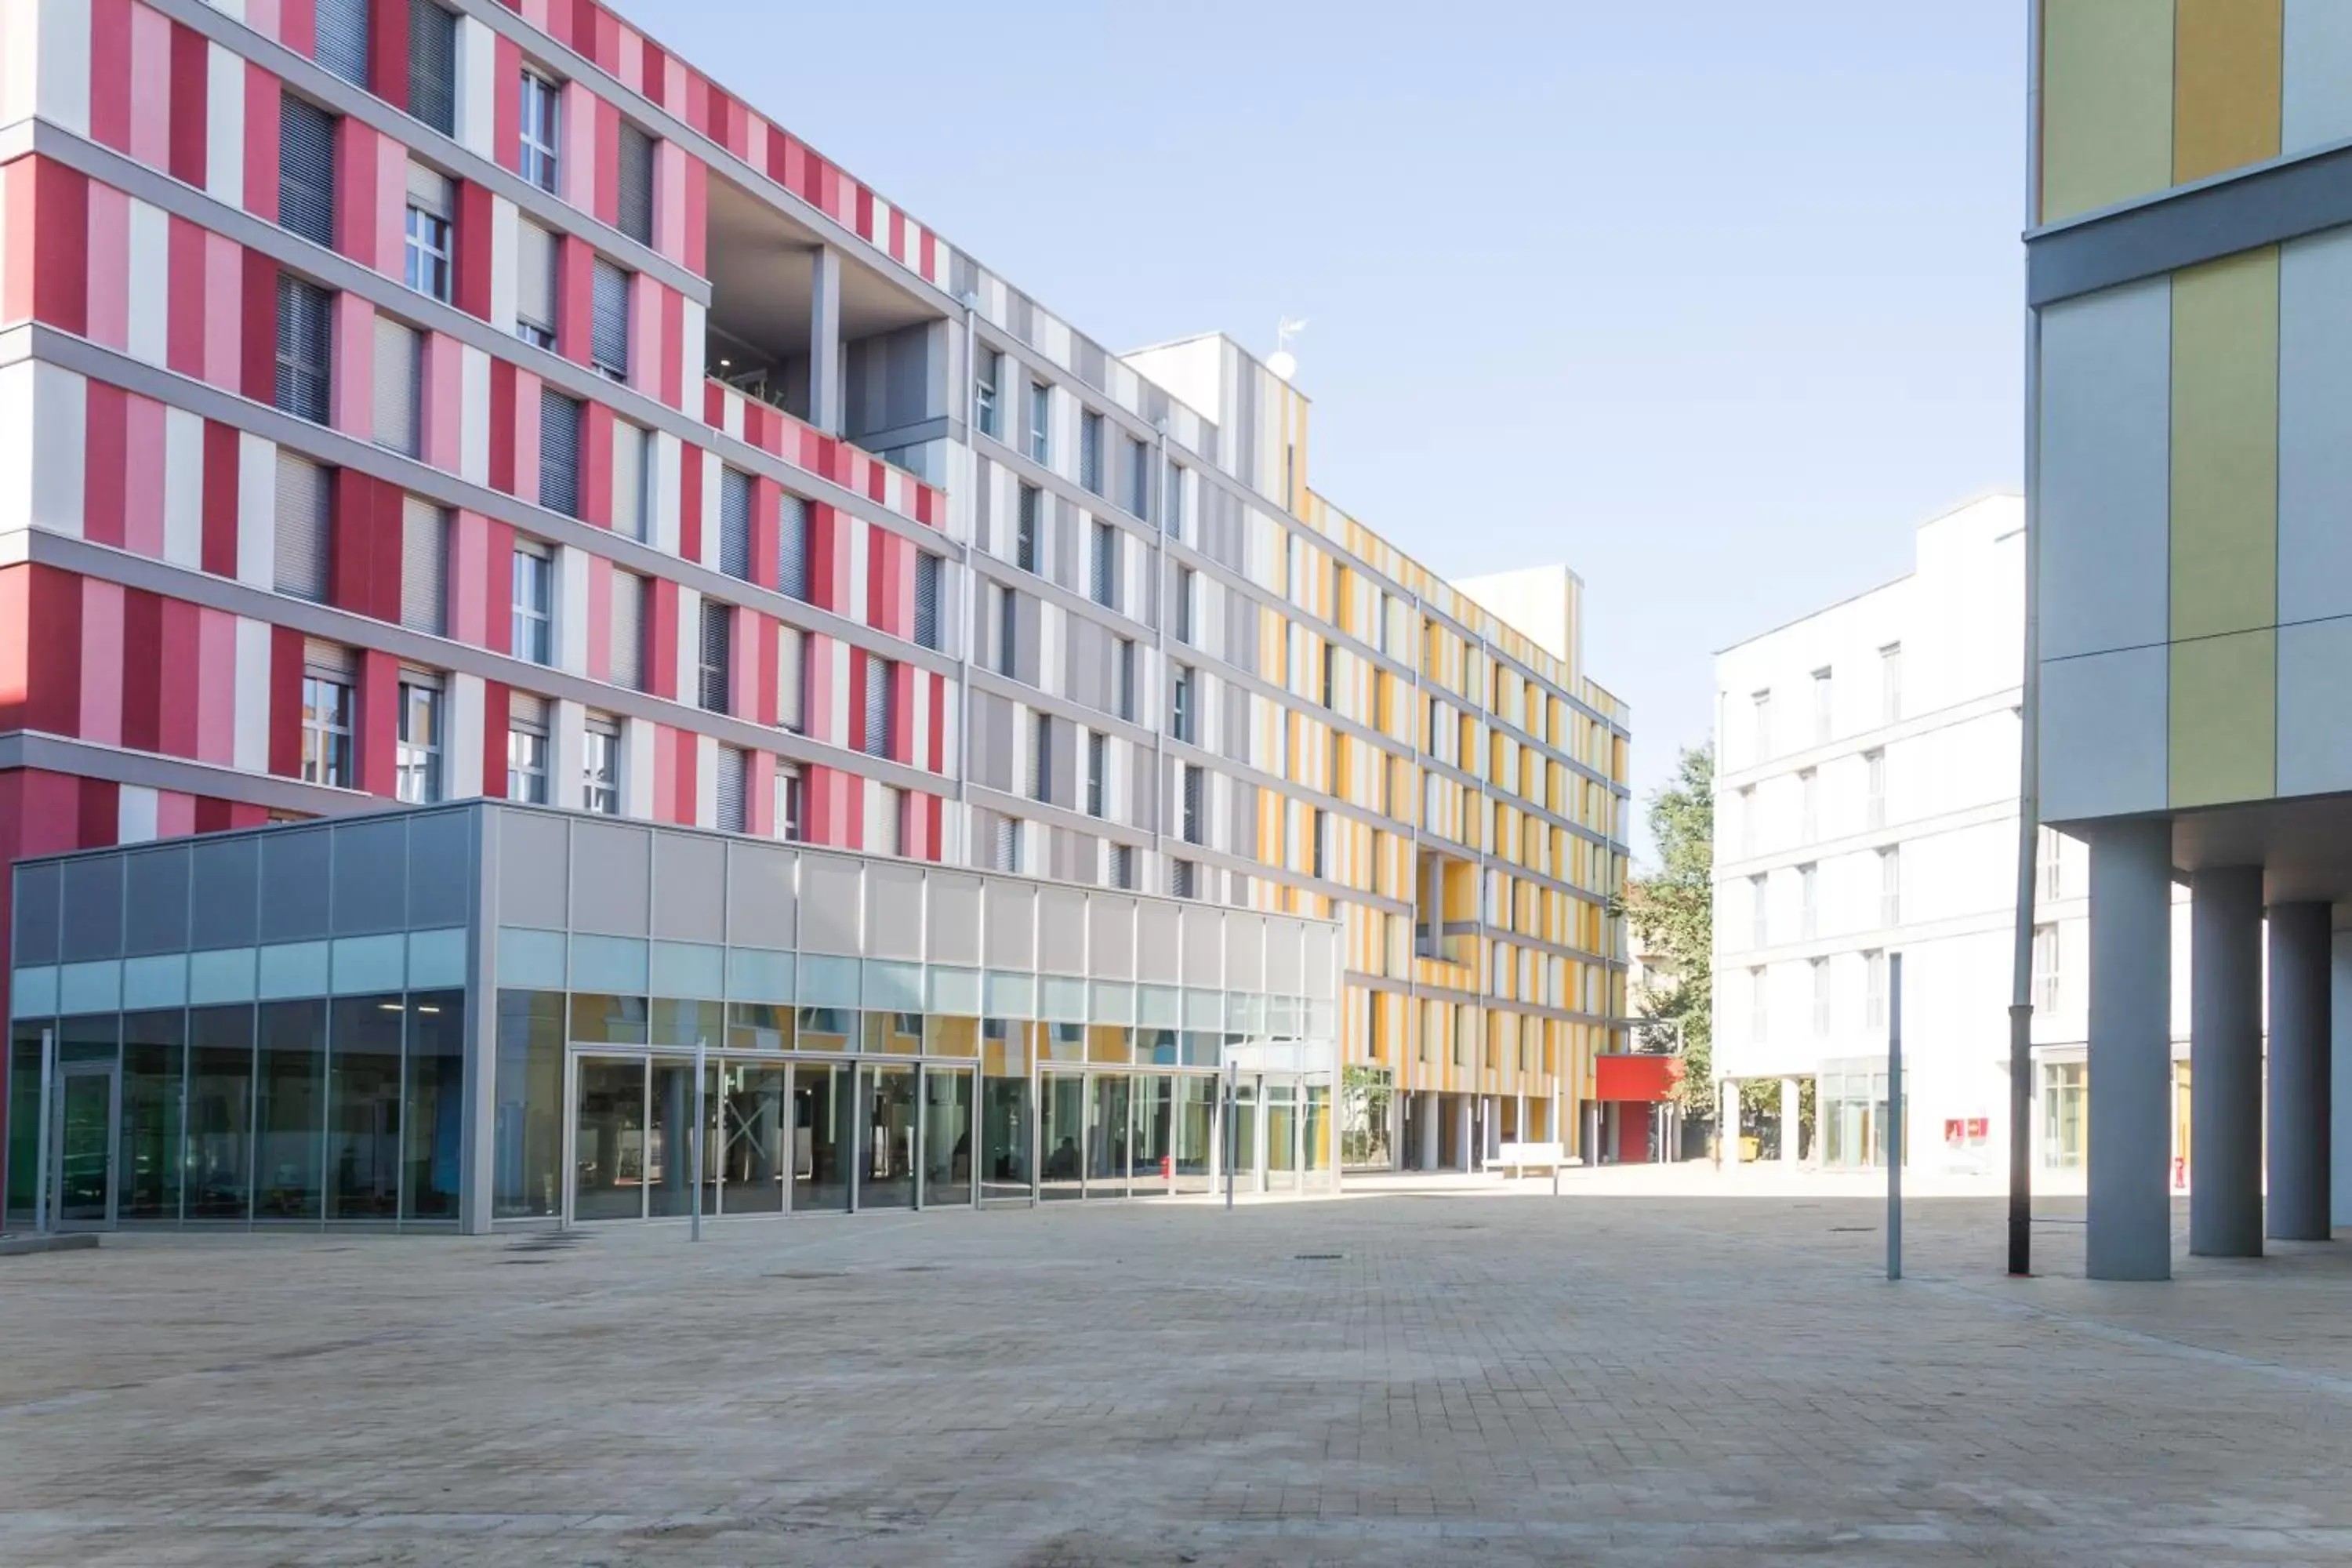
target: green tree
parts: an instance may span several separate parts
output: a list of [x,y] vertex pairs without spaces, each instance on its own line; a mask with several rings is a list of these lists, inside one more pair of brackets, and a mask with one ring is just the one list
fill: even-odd
[[1656,871],[1630,879],[1625,910],[1637,943],[1664,974],[1652,988],[1636,1030],[1643,1049],[1678,1050],[1685,1068],[1677,1096],[1686,1118],[1712,1121],[1715,1110],[1711,1068],[1713,892],[1714,756],[1710,746],[1684,749],[1672,781],[1653,795],[1648,804],[1648,821],[1660,859]]

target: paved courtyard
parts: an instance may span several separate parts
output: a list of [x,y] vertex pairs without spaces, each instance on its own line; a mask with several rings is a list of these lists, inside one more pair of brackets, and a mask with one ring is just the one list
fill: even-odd
[[323,1237],[111,1238],[102,1250],[0,1260],[0,1563],[930,1563],[1972,1562],[2159,1564],[2352,1560],[2352,1246],[2295,1248],[2256,1264],[2188,1264],[2170,1288],[2083,1282],[2079,1226],[2042,1226],[2047,1279],[2001,1279],[1998,1199],[1920,1198],[1908,1215],[1912,1278],[1884,1281],[1880,1205],[1828,1178],[1748,1185],[1687,1170],[1645,1179],[1591,1173],[1498,1196],[1430,1189],[1241,1208],[1136,1205],[715,1226],[698,1247],[674,1226],[467,1240]]

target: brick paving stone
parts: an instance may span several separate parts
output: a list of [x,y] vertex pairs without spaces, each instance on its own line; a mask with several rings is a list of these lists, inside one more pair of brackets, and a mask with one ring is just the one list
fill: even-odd
[[1883,1279],[1879,1205],[1845,1184],[1768,1193],[1678,1176],[1513,1190],[1395,1191],[1321,1203],[1133,1205],[715,1224],[697,1246],[677,1226],[597,1229],[555,1250],[501,1237],[118,1237],[100,1249],[0,1262],[0,1563],[1224,1563],[1890,1562],[2189,1564],[2352,1561],[2352,1247],[2297,1246],[2254,1262],[2183,1259],[2170,1287],[2084,1281],[2079,1224],[2042,1227],[2044,1278],[2003,1279],[1999,1200],[1922,1197],[1908,1212],[1909,1278]]

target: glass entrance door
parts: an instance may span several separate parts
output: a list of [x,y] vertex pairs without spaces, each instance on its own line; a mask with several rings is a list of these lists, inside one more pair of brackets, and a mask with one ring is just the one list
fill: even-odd
[[720,1214],[777,1214],[783,1208],[790,1110],[784,1068],[732,1061],[719,1066],[711,1139]]
[[58,1230],[93,1230],[112,1228],[116,1211],[116,1131],[119,1121],[119,1079],[114,1062],[63,1065],[55,1139],[56,1160],[51,1175]]
[[1254,1077],[1241,1077],[1235,1085],[1227,1124],[1227,1154],[1235,1192],[1256,1192],[1262,1164],[1259,1142],[1258,1082]]
[[914,1206],[917,1136],[916,1068],[910,1065],[860,1064],[861,1142],[857,1206],[861,1209]]
[[852,1067],[843,1063],[797,1062],[791,1067],[793,1125],[792,1209],[845,1211],[849,1205],[849,1183],[854,1162]]
[[1171,1131],[1174,1079],[1168,1074],[1139,1075],[1132,1081],[1131,1102],[1132,1123],[1130,1194],[1138,1196],[1167,1195],[1172,1188]]
[[922,1203],[927,1206],[969,1205],[972,1200],[972,1138],[973,1076],[970,1070],[946,1069],[926,1066],[922,1070],[923,1107],[921,1126],[922,1163]]
[[1041,1194],[1045,1200],[1074,1199],[1083,1196],[1086,1080],[1082,1072],[1045,1073],[1040,1079],[1040,1146],[1042,1169]]
[[1265,1087],[1265,1154],[1266,1185],[1268,1191],[1296,1192],[1298,1183],[1297,1086],[1292,1082],[1269,1080]]
[[646,1196],[646,1061],[643,1058],[612,1058],[583,1057],[576,1060],[577,1091],[572,1156],[572,1216],[581,1221],[644,1217]]
[[1123,1073],[1097,1073],[1090,1076],[1089,1113],[1087,1133],[1087,1195],[1093,1198],[1127,1196],[1131,1131],[1129,1122],[1129,1079]]
[[1173,1187],[1177,1193],[1205,1193],[1213,1191],[1220,1175],[1216,1155],[1217,1107],[1223,1086],[1220,1079],[1208,1074],[1181,1074],[1174,1079],[1175,1106],[1172,1131]]

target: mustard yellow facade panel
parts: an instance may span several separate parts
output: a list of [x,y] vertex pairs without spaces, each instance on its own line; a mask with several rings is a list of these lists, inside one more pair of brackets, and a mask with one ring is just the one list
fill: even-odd
[[2175,273],[2172,285],[2170,576],[2172,638],[2197,638],[2274,625],[2277,592],[2278,251],[2266,247]]
[[2166,188],[2171,183],[2175,153],[2173,127],[2175,7],[2171,0],[2043,0],[2041,74],[2042,222],[2053,222]]
[[2176,0],[2173,184],[2185,184],[2277,156],[2280,150],[2283,50],[2283,0]]
[[2276,633],[2268,628],[2172,644],[2169,651],[2169,790],[2171,805],[2177,808],[2272,798],[2275,792],[2276,708]]

